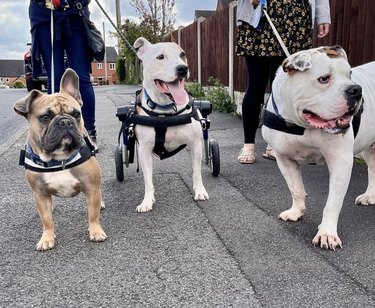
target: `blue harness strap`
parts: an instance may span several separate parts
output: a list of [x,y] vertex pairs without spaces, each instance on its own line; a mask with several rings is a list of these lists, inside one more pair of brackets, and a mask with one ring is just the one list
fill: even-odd
[[81,164],[85,162],[93,156],[95,156],[94,146],[91,143],[88,137],[84,137],[84,145],[79,149],[73,153],[70,157],[65,160],[52,160],[48,162],[43,161],[39,156],[32,151],[31,147],[28,143],[25,148],[20,151],[19,164],[25,167],[25,169],[37,172],[52,172],[59,171],[72,168]]

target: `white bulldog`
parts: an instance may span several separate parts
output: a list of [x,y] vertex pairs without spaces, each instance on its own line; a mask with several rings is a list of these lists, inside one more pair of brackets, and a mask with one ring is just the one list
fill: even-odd
[[[332,47],[322,47],[293,54],[284,61],[273,82],[272,93],[264,114],[263,137],[274,149],[278,166],[291,192],[293,201],[291,208],[279,214],[279,218],[285,221],[296,221],[303,216],[305,209],[305,200],[306,194],[302,180],[300,164],[320,164],[327,162],[330,175],[328,199],[324,208],[322,221],[312,244],[332,250],[343,245],[337,233],[338,218],[350,180],[353,162],[353,154],[361,153],[368,166],[369,182],[366,192],[356,198],[355,204],[367,205],[375,203],[375,132],[373,128],[373,116],[375,112],[375,62],[351,69],[348,63],[345,51],[339,46]],[[354,138],[352,119],[357,112],[361,119],[358,134]],[[358,112],[363,106],[363,112]]]
[[[189,75],[186,55],[182,48],[175,43],[162,43],[152,44],[141,36],[135,41],[134,46],[137,50],[137,55],[143,64],[143,87],[136,110],[137,115],[155,120],[160,120],[158,125],[162,125],[174,116],[184,115],[191,119],[191,123],[180,125],[174,125],[166,128],[165,134],[158,138],[163,139],[164,143],[156,145],[156,128],[140,124],[135,125],[135,133],[138,144],[138,157],[143,173],[145,185],[145,193],[143,201],[137,207],[137,212],[147,212],[151,210],[154,202],[154,189],[152,177],[153,161],[153,153],[163,159],[164,155],[176,151],[181,145],[188,145],[192,159],[194,200],[209,200],[208,195],[202,181],[201,171],[202,151],[202,128],[200,122],[194,117],[188,116],[192,109],[189,104],[189,96],[185,89],[185,81]],[[202,118],[198,109],[197,118]]]

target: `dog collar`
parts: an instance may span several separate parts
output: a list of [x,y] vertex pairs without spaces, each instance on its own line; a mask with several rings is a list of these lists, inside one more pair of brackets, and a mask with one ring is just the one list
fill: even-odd
[[299,135],[303,135],[305,130],[305,128],[297,125],[293,123],[288,122],[279,114],[277,106],[273,95],[271,95],[271,99],[273,107],[275,113],[270,112],[266,109],[263,110],[262,115],[262,121],[261,119],[262,124],[270,128],[290,134]]
[[79,165],[83,163],[93,156],[95,155],[94,148],[87,137],[84,137],[84,143],[82,147],[74,152],[70,157],[64,160],[52,160],[48,162],[43,161],[38,155],[34,153],[29,143],[27,143],[24,150],[21,150],[20,154],[19,165],[23,165],[27,169],[38,172],[52,172],[59,171],[71,168]]
[[153,101],[144,88],[144,94],[146,99],[146,103],[148,107],[152,110],[156,109],[161,111],[165,111],[172,110],[176,111],[177,109],[175,102],[172,102],[168,104],[159,104]]

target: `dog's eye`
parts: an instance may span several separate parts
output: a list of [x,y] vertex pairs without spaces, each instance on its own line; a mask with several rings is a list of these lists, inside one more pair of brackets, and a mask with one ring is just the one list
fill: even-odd
[[76,119],[80,119],[81,115],[82,114],[78,111],[75,112],[71,115]]
[[186,56],[185,52],[181,52],[180,56],[182,59],[186,58]]
[[161,55],[157,56],[158,61],[159,60],[163,60],[164,59],[164,55],[162,53]]
[[331,76],[329,75],[324,75],[326,76],[322,76],[318,78],[318,82],[322,84],[326,84],[331,80]]
[[39,117],[39,121],[42,123],[46,124],[47,123],[52,119],[51,115],[47,114],[45,115],[43,115]]

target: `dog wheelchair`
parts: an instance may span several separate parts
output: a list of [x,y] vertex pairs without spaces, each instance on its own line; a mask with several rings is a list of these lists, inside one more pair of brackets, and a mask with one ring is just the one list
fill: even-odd
[[[163,131],[165,138],[165,133],[168,127],[178,125],[182,125],[190,123],[193,118],[199,121],[202,127],[204,152],[203,161],[210,166],[210,171],[215,178],[220,174],[220,162],[219,145],[217,140],[213,138],[208,140],[208,131],[210,127],[210,121],[207,116],[212,113],[212,104],[208,101],[196,100],[192,99],[189,103],[186,109],[191,110],[190,113],[176,113],[171,115],[163,116],[157,116],[158,114],[151,111],[148,116],[144,116],[136,114],[136,105],[140,103],[134,100],[128,105],[118,107],[116,116],[122,124],[118,136],[117,144],[114,150],[116,170],[116,177],[119,182],[124,181],[124,166],[128,168],[131,163],[134,163],[134,159],[137,151],[136,146],[135,125],[139,124],[147,126],[155,127],[156,135],[155,145],[153,153],[161,159],[169,158],[187,146],[185,144],[170,152],[166,151],[163,144]],[[137,172],[140,170],[137,167]]]

